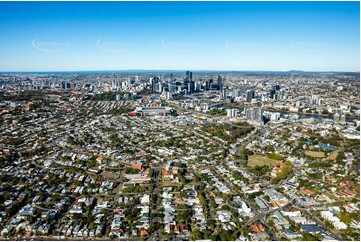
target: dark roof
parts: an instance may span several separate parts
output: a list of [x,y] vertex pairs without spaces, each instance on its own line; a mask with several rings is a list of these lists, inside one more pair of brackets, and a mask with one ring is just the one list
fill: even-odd
[[318,227],[317,225],[311,224],[303,224],[305,225],[301,225],[301,229],[310,233],[316,233],[324,231],[321,229],[323,228]]

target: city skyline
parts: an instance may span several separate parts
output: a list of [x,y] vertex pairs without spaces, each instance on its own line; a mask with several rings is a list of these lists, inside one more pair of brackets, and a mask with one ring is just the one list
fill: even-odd
[[27,72],[76,71],[167,70],[266,71],[287,71],[291,70],[359,72],[359,2],[194,2],[75,2],[34,2],[30,3],[18,2],[0,2],[0,29],[2,33],[0,52],[2,56],[0,63],[0,72]]

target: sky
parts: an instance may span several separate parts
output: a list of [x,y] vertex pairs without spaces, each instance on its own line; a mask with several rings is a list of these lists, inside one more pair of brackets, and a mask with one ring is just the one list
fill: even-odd
[[360,61],[360,2],[0,2],[0,71],[80,71],[103,70],[188,70],[283,71],[294,70],[317,71],[359,71]]

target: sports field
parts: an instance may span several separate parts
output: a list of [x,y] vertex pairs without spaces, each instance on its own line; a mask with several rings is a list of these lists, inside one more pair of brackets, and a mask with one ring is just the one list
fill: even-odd
[[263,166],[265,165],[270,166],[274,166],[278,165],[282,163],[282,161],[278,160],[271,159],[267,157],[260,155],[252,155],[248,157],[248,161],[247,165],[251,167],[259,166]]
[[325,156],[324,152],[316,151],[305,151],[305,154],[312,157],[317,158],[324,158]]

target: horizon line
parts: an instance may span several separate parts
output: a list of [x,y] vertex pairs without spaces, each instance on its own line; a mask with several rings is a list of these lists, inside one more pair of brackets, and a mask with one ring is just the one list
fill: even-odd
[[58,73],[85,72],[145,72],[149,71],[150,72],[154,71],[163,72],[173,72],[171,71],[178,72],[188,71],[197,72],[289,72],[322,73],[360,73],[360,70],[349,71],[343,70],[287,70],[227,70],[205,69],[152,69],[120,69],[116,70],[52,70],[46,71],[48,70],[44,70],[38,71],[40,70],[28,71],[29,70],[23,71],[0,71],[0,73]]

